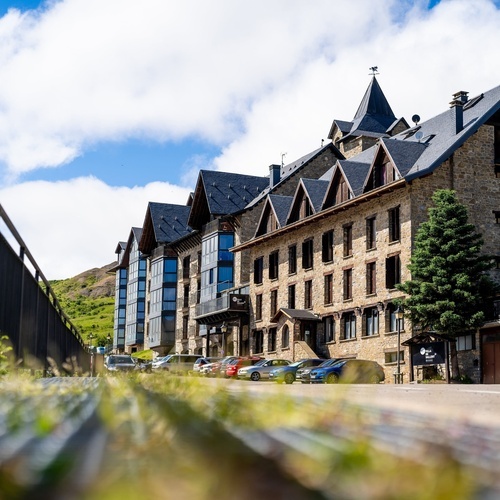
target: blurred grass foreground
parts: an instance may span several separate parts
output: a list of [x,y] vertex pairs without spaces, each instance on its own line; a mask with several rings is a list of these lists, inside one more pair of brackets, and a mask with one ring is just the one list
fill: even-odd
[[320,403],[308,398],[293,398],[280,392],[271,396],[230,390],[230,384],[212,383],[189,377],[175,377],[166,373],[152,374],[137,373],[123,376],[39,379],[19,374],[8,374],[0,378],[0,499],[146,499],[292,499],[447,499],[480,498],[481,492],[470,469],[458,463],[444,450],[415,450],[415,455],[396,456],[373,447],[365,431],[366,417],[340,400]]

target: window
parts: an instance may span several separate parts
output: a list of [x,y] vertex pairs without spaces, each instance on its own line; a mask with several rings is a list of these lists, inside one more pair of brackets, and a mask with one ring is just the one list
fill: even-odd
[[277,289],[270,291],[270,312],[271,318],[273,318],[277,312],[278,302],[278,291]]
[[304,308],[307,309],[311,309],[312,307],[312,280],[308,280],[304,282]]
[[344,178],[345,177],[340,177],[337,182],[335,188],[335,204],[339,204],[348,200],[349,198],[349,191],[348,186]]
[[256,295],[255,312],[255,319],[258,320],[262,320],[262,294],[258,294],[260,295]]
[[268,333],[268,352],[272,352],[276,351],[276,344],[277,330],[274,326],[273,328],[269,328]]
[[457,336],[456,341],[457,339],[456,346],[457,351],[461,351],[470,350],[476,349],[475,335],[473,334],[468,334],[470,335]]
[[344,314],[343,319],[343,340],[353,339],[357,338],[356,337],[356,317],[353,311],[348,313]]
[[323,318],[323,328],[325,339],[325,343],[334,342],[335,340],[335,324],[334,317],[332,316],[327,316]]
[[333,262],[334,252],[333,240],[334,234],[333,229],[322,234],[322,262]]
[[374,261],[366,264],[366,294],[371,295],[376,293],[376,262]]
[[333,301],[333,274],[328,274],[324,276],[324,304],[331,304]]
[[277,279],[278,277],[279,261],[279,251],[274,251],[276,252],[272,252],[269,256],[269,279]]
[[302,265],[303,269],[309,269],[313,268],[313,239],[309,239],[305,241],[304,241],[302,245]]
[[371,217],[366,219],[366,250],[376,249],[376,217]]
[[390,289],[394,289],[396,284],[400,283],[401,279],[401,269],[400,258],[399,254],[397,254],[386,258],[386,288]]
[[182,339],[184,339],[184,340],[188,338],[188,321],[189,317],[187,316],[183,316],[182,331]]
[[343,296],[344,300],[348,300],[352,299],[352,268],[348,268],[350,269],[345,269],[343,272]]
[[299,214],[299,218],[302,219],[309,216],[313,214],[313,211],[310,203],[306,195],[304,194],[300,202]]
[[183,257],[182,272],[183,279],[189,279],[190,275],[190,256]]
[[263,331],[261,330],[257,330],[254,332],[255,342],[255,353],[262,353],[263,351],[264,340],[263,339]]
[[[386,310],[386,332],[396,332],[398,329],[398,320],[396,317],[395,312],[397,308],[394,304],[390,303]],[[404,331],[404,318],[400,320],[400,331]]]
[[352,236],[352,224],[350,224],[343,227],[343,253],[344,257],[347,257],[352,256],[352,243],[353,245]]
[[[397,351],[391,351],[385,353],[385,364],[390,364],[397,363]],[[400,351],[400,362],[404,362],[404,351]]]
[[185,308],[189,307],[189,298],[190,286],[188,285],[184,285],[183,300],[183,308]]
[[400,240],[400,207],[398,206],[388,211],[389,221],[389,242],[394,242]]
[[289,346],[289,329],[288,325],[285,324],[282,329],[282,349],[290,347]]
[[296,305],[296,286],[297,285],[293,284],[288,286],[288,308],[291,309],[295,309]]
[[495,211],[494,209],[493,213],[495,218],[495,222],[496,224],[500,224],[500,211]]
[[289,274],[295,274],[297,270],[297,249],[296,245],[293,245],[289,247],[288,252],[288,270]]
[[373,307],[369,308],[365,308],[363,316],[364,321],[363,336],[373,336],[379,334],[379,313],[377,307]]
[[263,280],[263,257],[260,257],[254,260],[254,283],[257,284],[261,284]]
[[268,215],[266,227],[266,233],[269,233],[274,231],[278,229],[278,223],[276,218],[272,210],[270,210]]

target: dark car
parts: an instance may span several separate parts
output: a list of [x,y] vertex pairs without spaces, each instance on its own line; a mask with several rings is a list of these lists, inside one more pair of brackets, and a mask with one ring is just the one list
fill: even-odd
[[276,368],[272,370],[269,374],[269,379],[275,381],[280,384],[284,382],[287,384],[292,384],[295,380],[297,371],[302,368],[310,367],[312,368],[318,366],[326,360],[318,358],[309,358],[297,361],[289,365]]
[[[296,375],[296,380],[302,382],[300,383],[309,384],[310,382],[310,374],[311,370],[315,368],[314,366],[309,366],[307,367],[302,367],[297,370]],[[331,365],[337,362],[343,358],[331,358],[323,361],[318,367],[326,367]]]
[[385,379],[385,374],[383,368],[376,362],[367,360],[351,359],[346,360],[341,360],[331,366],[314,368],[310,373],[310,383],[329,383],[329,384],[341,382],[348,383],[379,383]]
[[138,369],[138,366],[130,355],[109,355],[105,360],[104,365],[107,370],[112,372],[121,371],[132,371]]

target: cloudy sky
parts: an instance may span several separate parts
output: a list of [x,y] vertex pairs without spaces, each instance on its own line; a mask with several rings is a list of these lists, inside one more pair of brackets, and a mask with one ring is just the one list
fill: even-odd
[[369,67],[379,66],[377,78],[396,115],[410,119],[416,112],[424,120],[447,109],[453,93],[463,89],[473,96],[500,84],[500,0],[251,0],[48,0],[0,0],[0,202],[48,279],[67,278],[113,261],[117,241],[127,240],[131,226],[141,226],[148,201],[185,204],[200,168],[266,175],[270,164],[291,161],[318,147],[326,139],[333,119],[351,120],[370,81]]

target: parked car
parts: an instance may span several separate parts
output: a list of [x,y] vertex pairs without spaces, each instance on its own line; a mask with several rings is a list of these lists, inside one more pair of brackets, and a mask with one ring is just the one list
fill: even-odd
[[275,368],[289,365],[291,362],[287,360],[279,359],[268,359],[270,360],[263,359],[252,366],[244,367],[238,370],[238,379],[249,379],[253,381],[258,381],[262,379],[269,379],[269,372]]
[[289,365],[275,368],[269,373],[269,379],[275,381],[280,384],[284,382],[287,384],[292,384],[295,380],[298,369],[303,368],[310,367],[312,368],[318,366],[326,360],[318,358],[307,358],[295,362]]
[[220,360],[222,358],[216,357],[200,357],[194,362],[193,367],[193,372],[196,374],[200,374],[200,371],[202,367],[208,364],[216,362]]
[[237,359],[231,361],[226,365],[226,369],[225,376],[228,377],[237,377],[239,369],[248,366],[252,366],[263,359],[263,358],[255,356],[245,357]]
[[[309,366],[307,367],[302,367],[297,370],[296,375],[296,380],[304,384],[310,384],[310,374],[311,370],[315,368],[314,366]],[[343,358],[332,358],[323,361],[318,367],[326,367],[331,365],[337,362]]]
[[221,371],[225,375],[225,370],[228,363],[235,359],[239,359],[239,356],[227,356],[217,361],[203,366],[200,370],[200,374],[205,376],[212,377],[216,377],[221,375]]
[[105,358],[104,365],[107,370],[112,372],[121,371],[132,371],[137,369],[137,366],[133,359],[130,355],[110,355]]
[[341,382],[350,383],[379,383],[385,379],[385,374],[383,368],[377,363],[373,361],[356,359],[349,359],[345,360],[341,360],[331,366],[314,368],[310,373],[310,379],[311,383],[329,383],[329,384]]
[[203,356],[199,355],[179,354],[172,354],[174,355],[169,355],[159,361],[156,361],[152,366],[153,370],[163,370],[168,371],[174,373],[181,373],[185,374],[192,370],[194,362],[199,358]]

